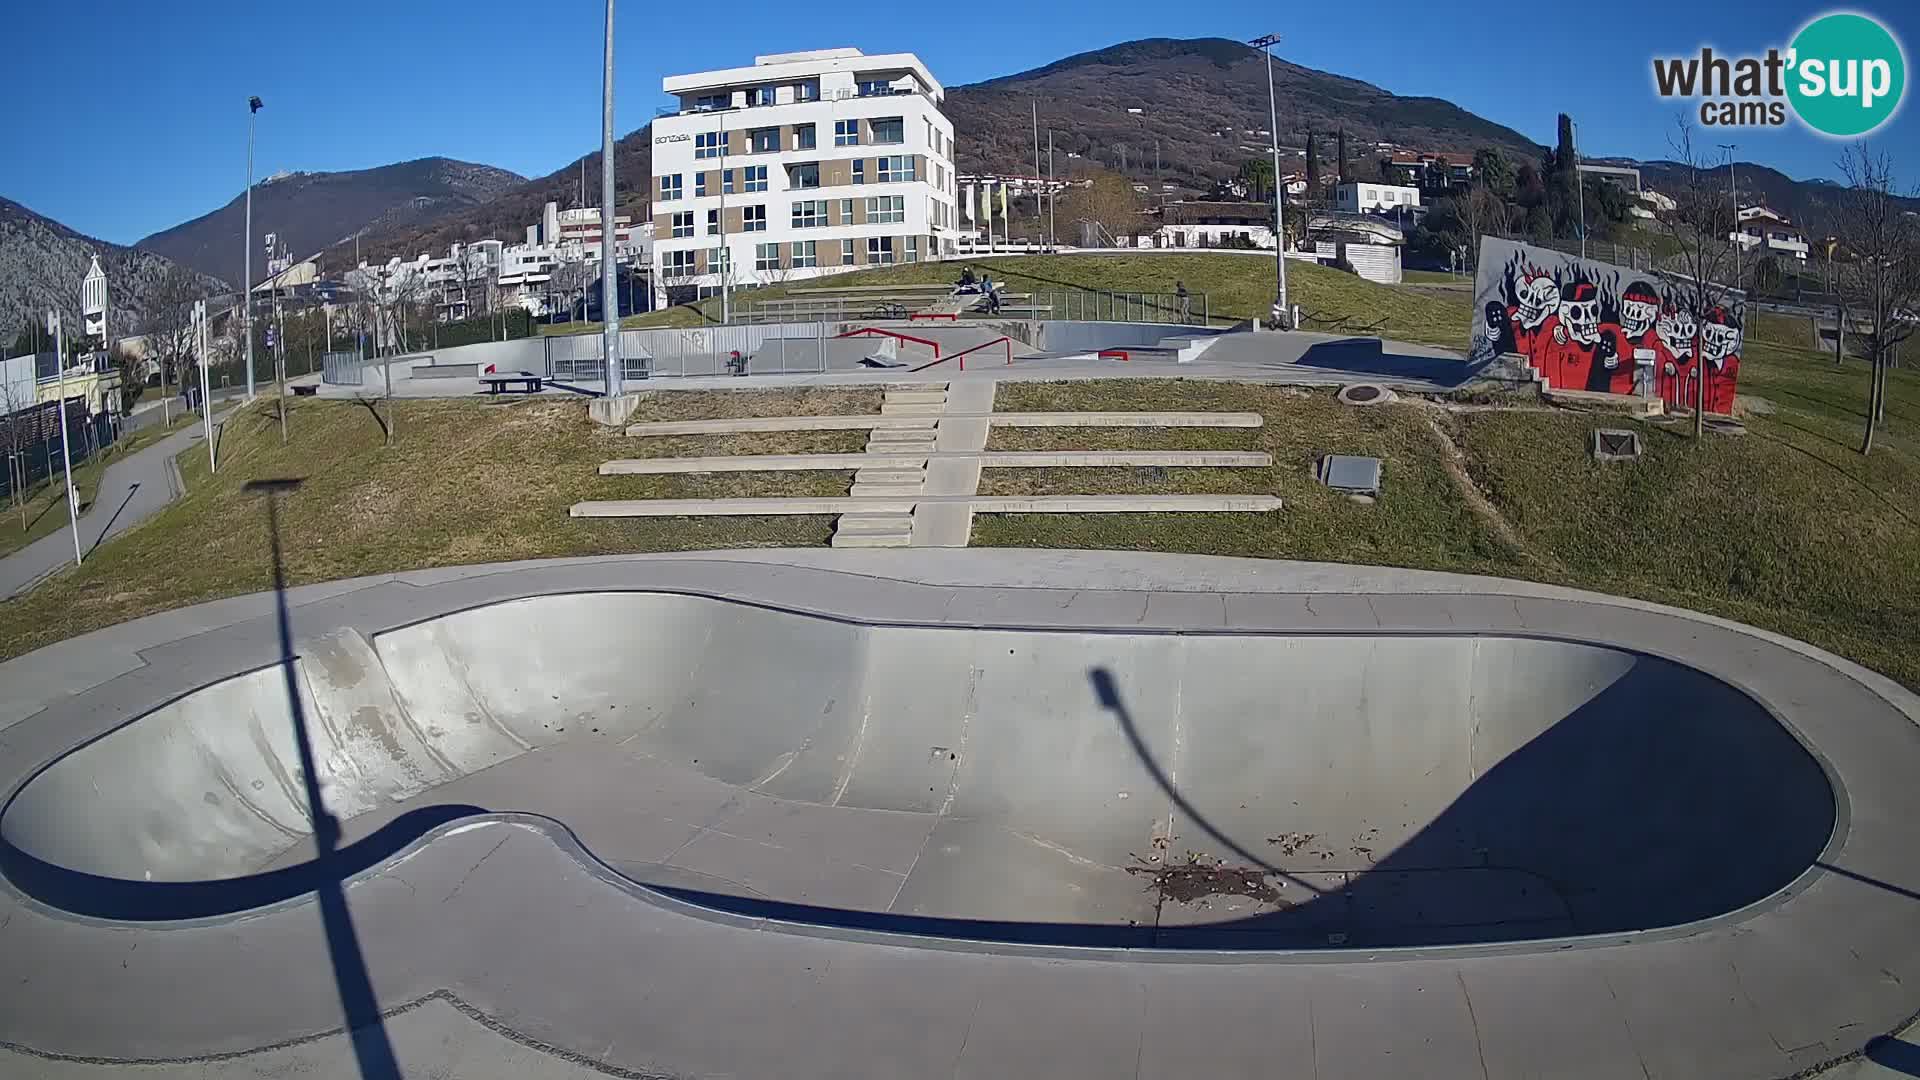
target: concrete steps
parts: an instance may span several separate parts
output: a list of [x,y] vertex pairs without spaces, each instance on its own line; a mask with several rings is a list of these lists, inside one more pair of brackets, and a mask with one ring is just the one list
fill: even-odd
[[912,514],[849,513],[839,517],[830,545],[837,548],[894,548],[912,546]]
[[863,468],[856,472],[853,480],[856,485],[866,484],[873,485],[898,485],[909,484],[917,486],[924,482],[925,476],[924,470],[919,468]]
[[854,483],[849,492],[849,498],[860,498],[915,499],[923,492],[923,483],[917,478],[911,482],[901,483]]
[[882,403],[881,416],[915,416],[938,417],[944,412],[946,407],[944,402],[916,402],[896,403],[892,401]]

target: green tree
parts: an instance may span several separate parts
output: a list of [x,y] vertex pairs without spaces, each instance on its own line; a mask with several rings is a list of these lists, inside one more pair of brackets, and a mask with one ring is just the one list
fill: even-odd
[[1238,171],[1238,178],[1248,186],[1249,198],[1257,200],[1271,200],[1274,187],[1274,169],[1272,161],[1267,158],[1252,158],[1243,162]]
[[1476,152],[1473,163],[1475,179],[1493,193],[1505,199],[1511,199],[1515,192],[1515,173],[1513,165],[1499,148],[1484,148]]

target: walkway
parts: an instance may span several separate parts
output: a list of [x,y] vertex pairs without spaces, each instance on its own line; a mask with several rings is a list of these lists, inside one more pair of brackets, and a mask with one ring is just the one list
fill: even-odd
[[[105,538],[115,536],[157,512],[185,491],[172,458],[202,439],[202,426],[185,429],[108,466],[92,504],[78,522],[83,555],[98,546]],[[0,560],[0,597],[10,597],[25,591],[49,575],[73,563],[73,541],[69,528],[63,528]]]

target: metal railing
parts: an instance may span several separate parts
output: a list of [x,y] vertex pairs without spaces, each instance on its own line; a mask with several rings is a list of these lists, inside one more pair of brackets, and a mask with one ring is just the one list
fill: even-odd
[[[1101,290],[1072,289],[1068,290],[1035,290],[1031,304],[1036,311],[1034,317],[1068,321],[1093,321],[1198,325],[1209,325],[1212,320],[1209,295],[1203,292],[1190,292],[1184,299],[1175,293],[1151,292],[1112,292]],[[1017,315],[1020,308],[1016,305],[1010,310]]]
[[329,385],[359,386],[364,384],[365,360],[358,352],[327,352],[322,356],[322,382]]
[[[1147,292],[1116,292],[1082,289],[1027,289],[1022,281],[999,282],[1004,305],[995,317],[971,308],[962,315],[1009,319],[1038,319],[1203,325],[1212,324],[1209,294],[1191,291],[1184,300],[1175,293]],[[891,297],[884,294],[872,297],[851,296],[750,301],[735,306],[732,313],[735,324],[783,322],[847,322],[882,319],[907,319],[935,297]],[[980,301],[978,294],[963,294],[962,299]]]

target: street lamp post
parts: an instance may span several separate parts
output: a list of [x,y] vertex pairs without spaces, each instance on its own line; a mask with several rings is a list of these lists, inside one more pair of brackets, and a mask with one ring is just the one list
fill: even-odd
[[1587,224],[1584,212],[1584,178],[1580,168],[1580,157],[1577,147],[1577,126],[1569,119],[1569,131],[1573,138],[1573,159],[1572,166],[1576,183],[1580,241],[1581,245],[1581,257],[1584,261],[1587,257]]
[[252,193],[255,131],[255,115],[264,106],[259,96],[251,96],[248,101],[249,113],[249,131],[248,135],[245,242],[243,294],[244,328],[245,335],[246,397],[250,401],[255,397],[255,384],[253,366],[252,294],[251,270],[252,232],[251,197]]
[[620,324],[617,302],[614,207],[614,73],[613,60],[614,38],[614,0],[606,0],[602,115],[602,258],[602,290],[605,372],[605,385],[610,398],[622,393],[623,364],[620,355]]
[[1277,326],[1292,330],[1287,294],[1285,256],[1284,205],[1285,184],[1282,178],[1277,137],[1277,101],[1274,88],[1271,49],[1281,38],[1276,34],[1268,34],[1252,40],[1249,44],[1262,50],[1266,56],[1270,106],[1270,138],[1274,179],[1276,266],[1276,297],[1274,312]]
[[50,309],[47,318],[47,327],[54,346],[59,381],[57,407],[60,426],[65,493],[69,511],[76,567],[82,563],[81,543],[77,525],[77,506],[71,468],[70,446],[67,419],[66,382],[66,367],[60,317],[56,310]]

